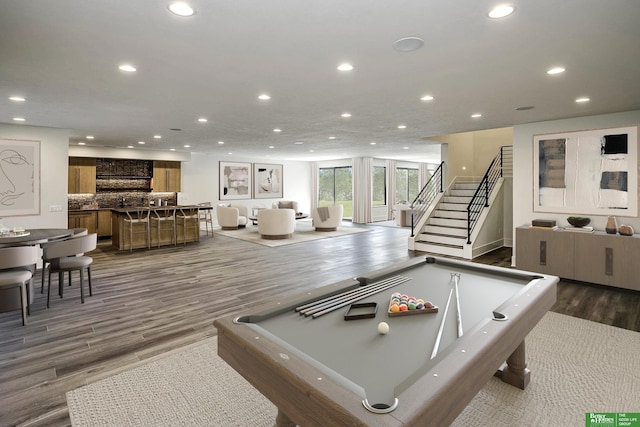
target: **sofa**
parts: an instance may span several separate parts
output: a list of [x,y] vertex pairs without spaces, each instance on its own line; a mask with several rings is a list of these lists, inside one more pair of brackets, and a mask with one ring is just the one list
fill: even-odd
[[272,209],[293,209],[295,213],[299,212],[298,206],[298,202],[294,201],[290,201],[282,200],[272,204]]
[[316,231],[336,231],[340,225],[343,217],[343,205],[335,205],[333,206],[321,207],[312,209],[312,222]]
[[295,230],[295,211],[292,209],[260,209],[257,214],[257,218],[258,232],[263,239],[283,239],[290,238]]
[[224,205],[218,205],[216,208],[217,221],[223,230],[234,230],[246,226],[248,222],[248,208],[241,205],[236,206]]

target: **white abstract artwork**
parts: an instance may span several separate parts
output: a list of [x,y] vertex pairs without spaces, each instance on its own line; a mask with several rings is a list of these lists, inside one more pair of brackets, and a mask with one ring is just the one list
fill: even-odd
[[637,139],[637,126],[626,128],[608,129],[534,136],[534,211],[579,214],[637,216],[638,186],[637,168],[638,162]]
[[16,140],[0,139],[0,217],[31,215],[40,215],[40,141]]

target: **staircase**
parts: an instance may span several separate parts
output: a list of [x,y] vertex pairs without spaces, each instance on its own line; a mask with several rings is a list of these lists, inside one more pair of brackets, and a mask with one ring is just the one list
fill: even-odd
[[455,182],[453,187],[446,191],[423,227],[416,237],[415,246],[416,250],[464,258],[463,249],[468,237],[468,215],[467,208],[478,187],[479,182]]

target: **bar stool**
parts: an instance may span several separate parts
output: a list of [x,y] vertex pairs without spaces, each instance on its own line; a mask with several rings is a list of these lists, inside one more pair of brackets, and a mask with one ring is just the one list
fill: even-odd
[[198,213],[199,217],[199,221],[205,223],[205,227],[206,235],[209,236],[209,227],[211,230],[211,237],[213,237],[213,233],[212,206],[211,202],[205,202],[197,204],[198,206],[206,209],[199,209]]
[[134,243],[134,234],[144,234],[147,248],[150,249],[150,209],[146,208],[138,208],[131,211],[127,210],[126,213],[127,217],[123,219],[123,231],[124,235],[122,237],[124,241],[123,248],[126,247],[127,239],[124,237],[128,236],[129,251],[132,251]]
[[154,209],[151,218],[151,231],[153,234],[153,229],[156,229],[157,244],[160,248],[161,240],[161,231],[171,231],[171,243],[175,245],[176,243],[176,220],[175,215],[176,209],[167,207],[168,208]]
[[[182,227],[182,236],[183,244],[186,244],[189,229],[195,231],[194,238],[195,241],[199,240],[199,208],[195,207],[180,207],[176,212],[176,235],[181,234],[177,231]],[[177,242],[177,236],[176,238],[176,244]]]

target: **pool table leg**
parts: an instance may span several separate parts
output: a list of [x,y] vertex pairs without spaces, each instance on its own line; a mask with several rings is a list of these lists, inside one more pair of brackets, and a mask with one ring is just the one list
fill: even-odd
[[525,342],[523,341],[508,358],[505,364],[502,365],[496,374],[502,381],[524,390],[530,382],[530,370],[526,368],[525,353]]
[[276,427],[295,427],[298,425],[290,419],[282,410],[278,409],[278,411],[276,419],[276,424],[275,422]]

